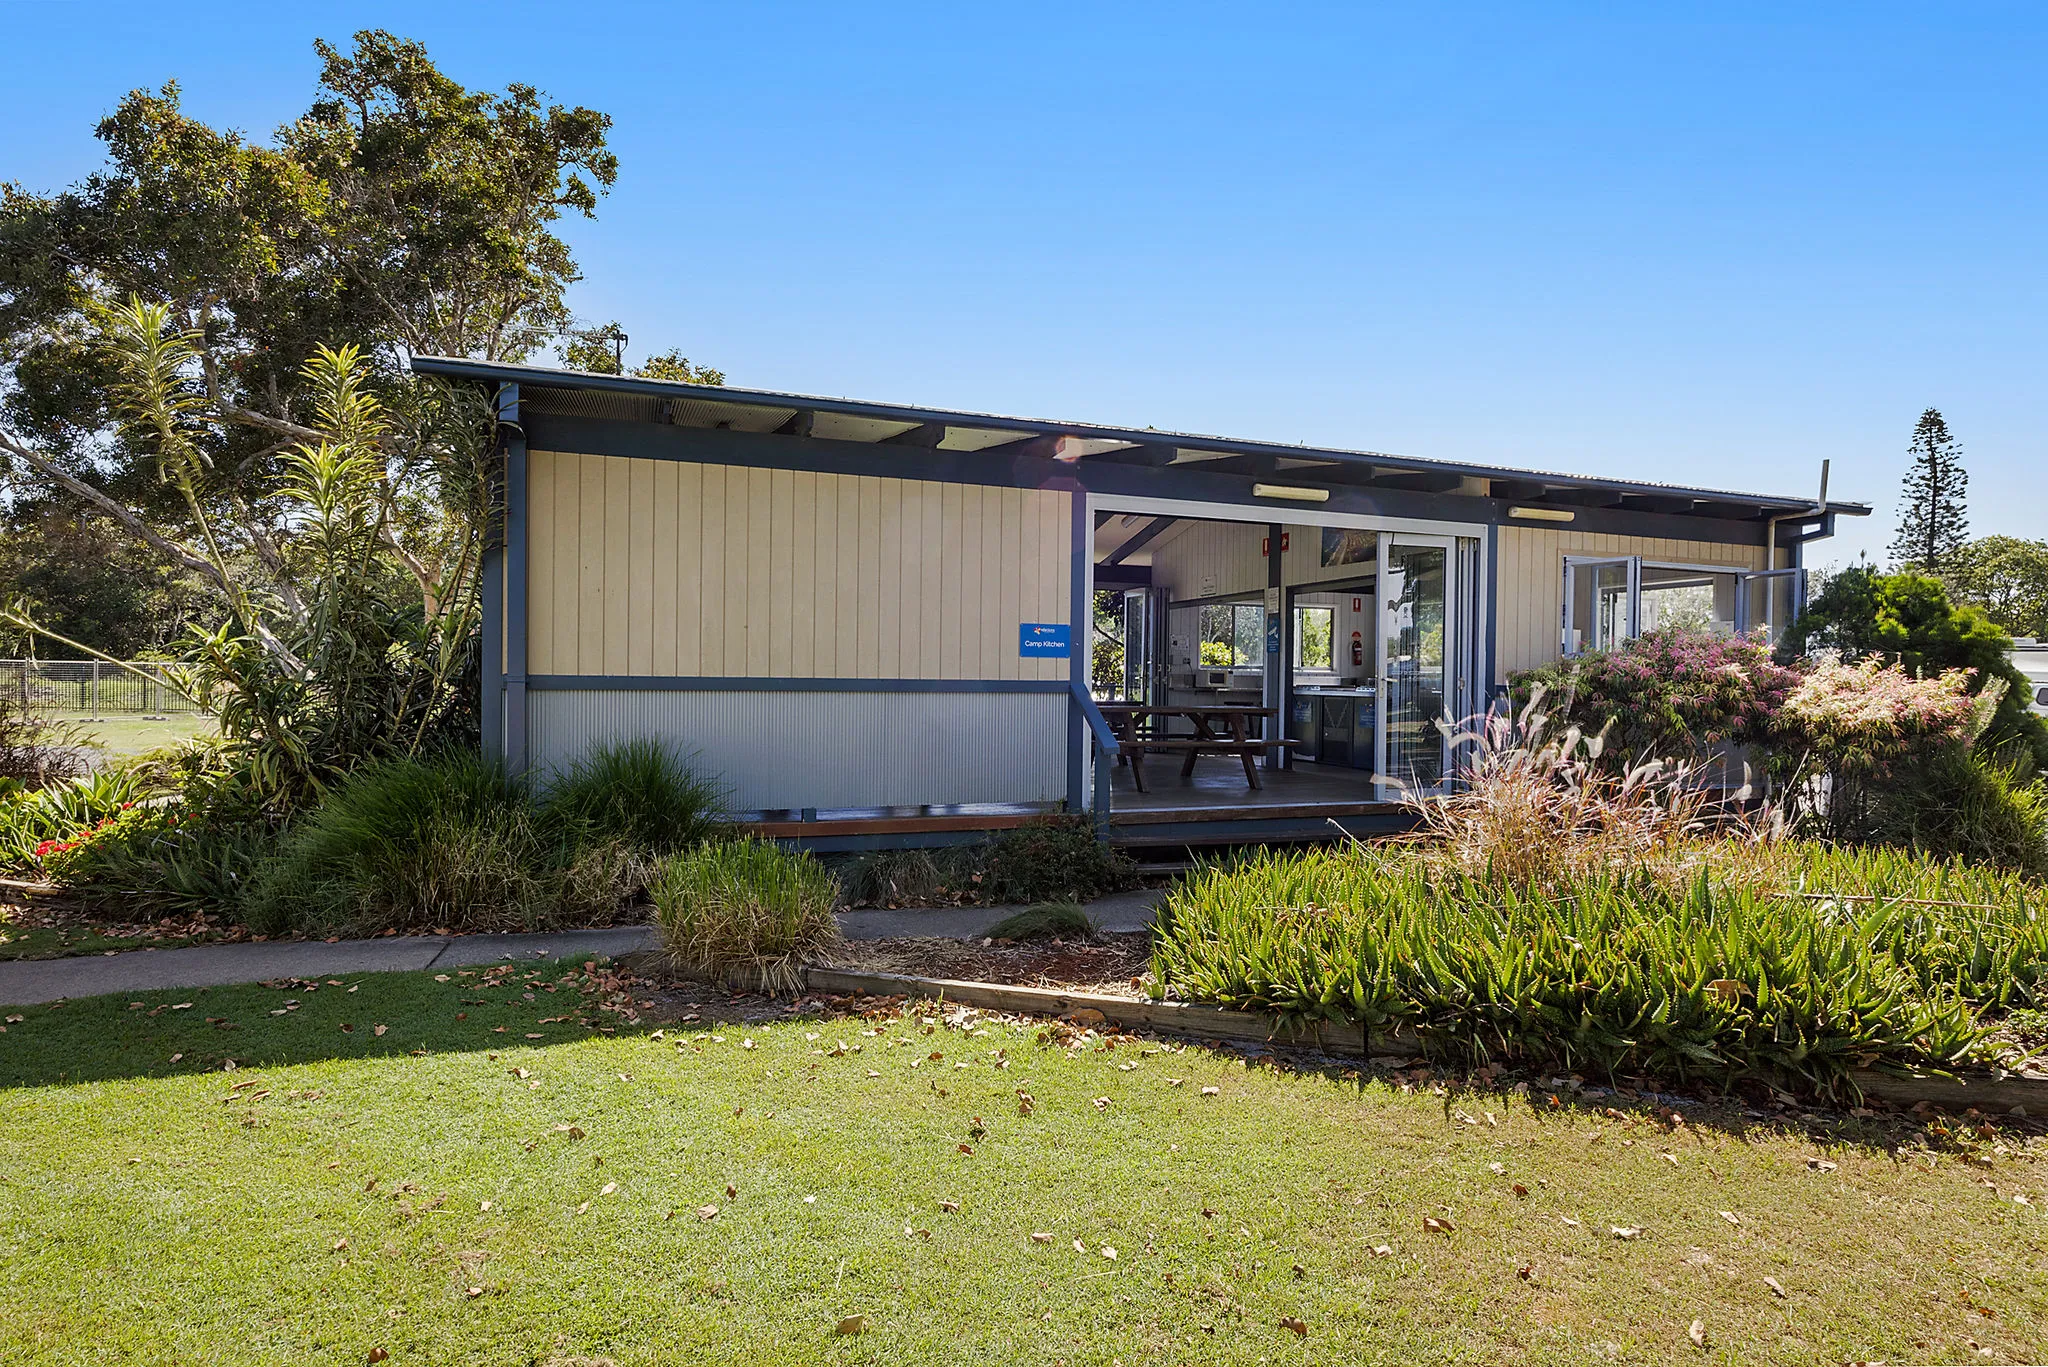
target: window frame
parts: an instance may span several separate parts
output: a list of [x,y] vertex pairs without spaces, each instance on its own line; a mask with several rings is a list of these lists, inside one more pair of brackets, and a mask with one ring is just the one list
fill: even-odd
[[[1335,607],[1315,604],[1293,605],[1292,637],[1293,653],[1291,667],[1297,670],[1309,670],[1336,673]],[[1301,656],[1305,635],[1302,629],[1303,615],[1311,612],[1323,613],[1330,619],[1327,640],[1328,660],[1320,665],[1305,663]]]
[[1747,635],[1756,625],[1771,625],[1767,616],[1759,620],[1754,616],[1759,605],[1766,615],[1771,610],[1770,582],[1782,579],[1790,583],[1789,617],[1775,627],[1772,642],[1804,609],[1804,573],[1798,566],[1762,571],[1737,566],[1666,560],[1640,555],[1568,555],[1564,555],[1561,582],[1560,654],[1567,657],[1598,647],[1582,642],[1574,646],[1575,574],[1618,564],[1626,566],[1627,585],[1617,645],[1641,636],[1643,577],[1644,569],[1704,575],[1733,575],[1735,580],[1735,635]]

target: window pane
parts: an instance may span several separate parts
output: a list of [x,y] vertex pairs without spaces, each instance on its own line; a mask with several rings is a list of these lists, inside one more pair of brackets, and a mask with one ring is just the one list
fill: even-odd
[[1318,607],[1300,607],[1295,610],[1295,666],[1307,669],[1329,669],[1333,667],[1332,644],[1334,609]]
[[1683,629],[1692,631],[1734,634],[1737,572],[1718,573],[1644,564],[1640,573],[1640,631]]
[[1235,604],[1235,663],[1241,667],[1260,666],[1263,657],[1264,635],[1264,612],[1262,604]]
[[1628,560],[1576,564],[1572,569],[1570,580],[1572,597],[1568,651],[1609,649],[1621,642],[1627,635]]
[[1234,662],[1234,619],[1231,604],[1209,604],[1201,607],[1200,667],[1211,669],[1230,667]]

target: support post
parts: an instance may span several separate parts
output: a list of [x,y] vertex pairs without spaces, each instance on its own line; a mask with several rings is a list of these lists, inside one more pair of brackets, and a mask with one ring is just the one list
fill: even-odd
[[[1263,739],[1272,742],[1283,738],[1286,708],[1286,662],[1288,658],[1288,637],[1283,548],[1286,530],[1282,524],[1269,524],[1267,542],[1267,612],[1265,640],[1263,705],[1273,710],[1274,715],[1264,720]],[[1284,748],[1275,747],[1266,750],[1266,764],[1269,769],[1278,767],[1285,753]]]
[[524,774],[528,767],[527,685],[528,513],[528,456],[526,436],[521,424],[518,385],[506,384],[499,389],[499,421],[505,425],[505,482],[504,629],[505,648],[503,716],[504,758],[508,773]]
[[1077,814],[1088,810],[1088,796],[1084,789],[1084,775],[1088,760],[1089,732],[1078,701],[1088,686],[1088,655],[1092,621],[1092,606],[1088,601],[1088,574],[1092,537],[1085,490],[1076,489],[1071,496],[1069,671],[1067,810]]

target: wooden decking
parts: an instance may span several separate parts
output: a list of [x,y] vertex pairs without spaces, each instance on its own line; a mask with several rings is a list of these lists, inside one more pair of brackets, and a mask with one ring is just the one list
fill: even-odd
[[[1262,788],[1249,789],[1239,765],[1211,760],[1198,764],[1194,774],[1183,779],[1176,766],[1159,765],[1147,770],[1149,792],[1139,794],[1126,767],[1111,770],[1110,839],[1119,844],[1194,844],[1330,838],[1334,820],[1347,830],[1382,829],[1403,823],[1402,807],[1378,794],[1369,772],[1304,764],[1288,769],[1261,770]],[[818,849],[878,848],[896,844],[937,844],[970,839],[979,833],[1011,829],[1060,810],[1052,804],[975,804],[971,805],[745,813],[734,821],[740,829],[761,837],[798,841]]]
[[1137,792],[1128,769],[1120,766],[1112,770],[1111,823],[1115,826],[1212,821],[1307,819],[1382,813],[1399,807],[1379,794],[1369,771],[1299,763],[1291,768],[1261,769],[1262,788],[1251,791],[1237,765],[1210,761],[1198,764],[1192,777],[1182,777],[1175,766],[1159,765],[1147,767],[1148,792]]

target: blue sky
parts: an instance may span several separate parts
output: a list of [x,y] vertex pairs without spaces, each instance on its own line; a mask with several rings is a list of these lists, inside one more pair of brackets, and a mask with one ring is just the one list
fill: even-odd
[[192,114],[262,135],[307,104],[316,67],[310,41],[376,25],[426,42],[447,71],[474,87],[521,81],[612,114],[623,174],[596,222],[570,229],[587,277],[572,298],[579,315],[623,320],[638,353],[678,345],[743,384],[1780,492],[1808,492],[1830,457],[1835,494],[1879,505],[1818,558],[1883,552],[1912,423],[1926,405],[1942,408],[1965,447],[1974,531],[2048,536],[2048,7],[2029,4],[1777,6],[730,5],[250,6],[0,3],[0,177],[51,190],[94,169],[93,123],[129,88],[179,78]]

